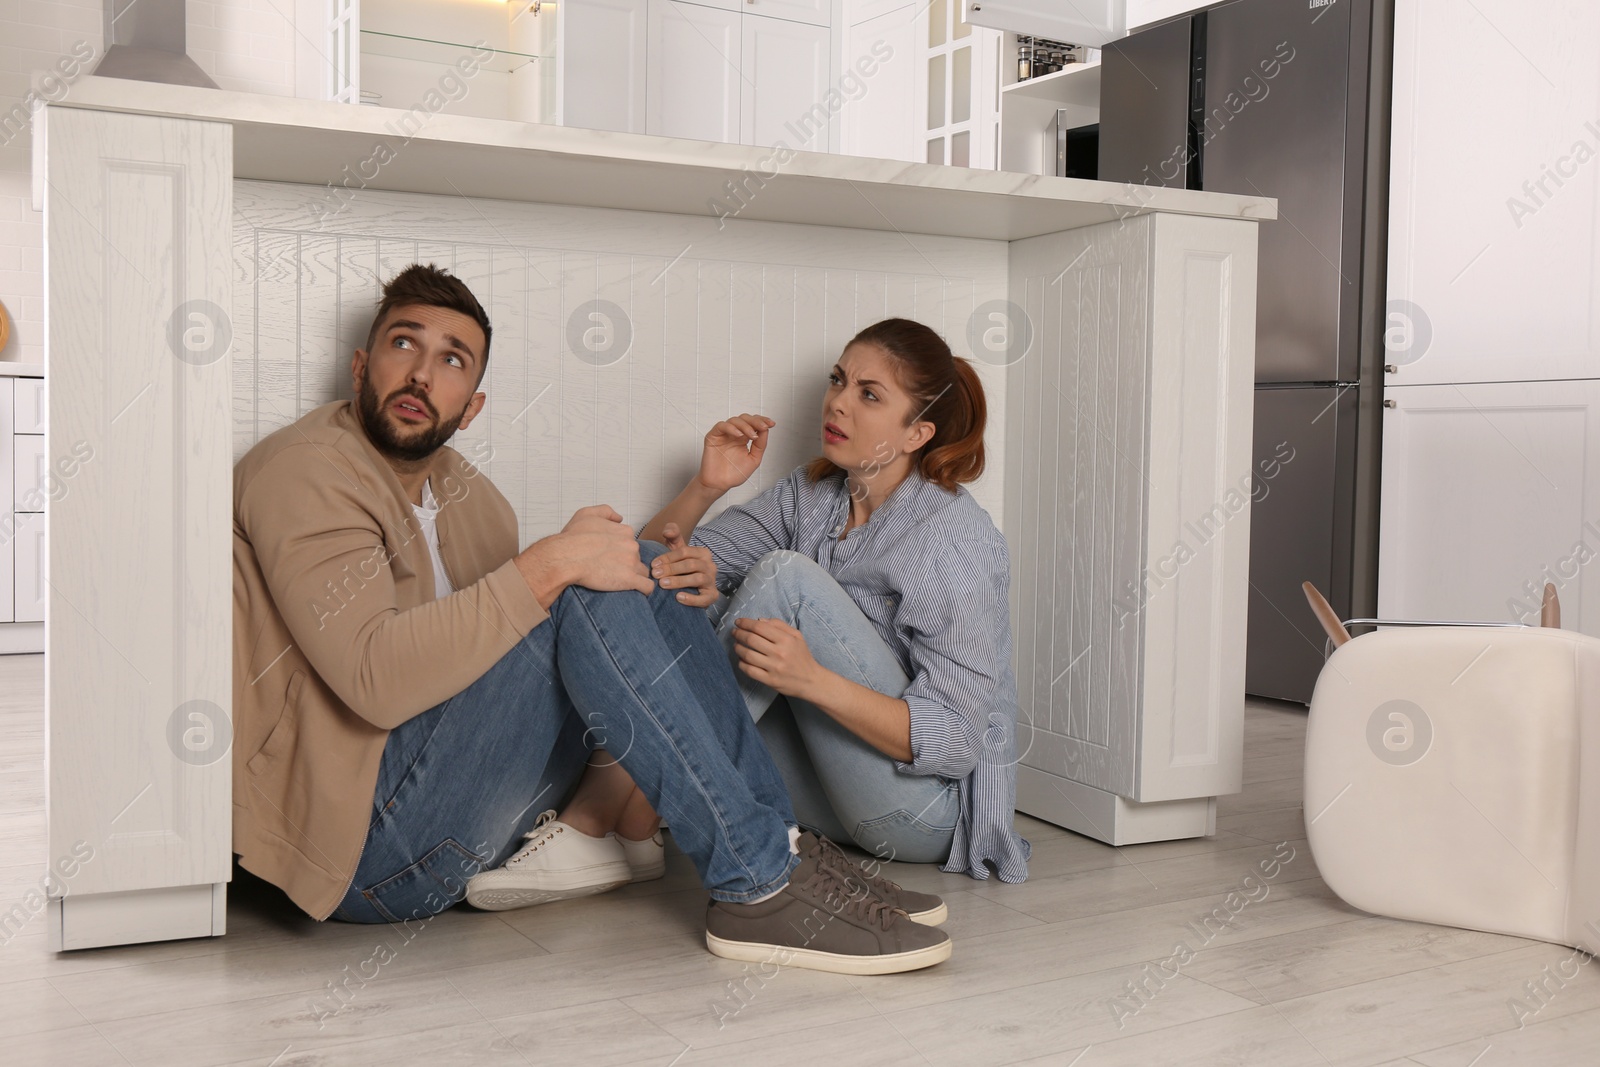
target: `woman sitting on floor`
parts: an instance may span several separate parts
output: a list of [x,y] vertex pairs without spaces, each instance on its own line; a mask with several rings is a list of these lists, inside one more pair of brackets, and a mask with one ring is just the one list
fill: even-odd
[[[699,520],[723,494],[746,481],[760,464],[774,420],[749,413],[720,422],[707,433],[699,473],[639,536],[678,545],[653,564],[662,586],[682,585],[681,600],[712,604],[711,619],[734,660],[743,694],[790,792],[798,821],[837,841],[851,841],[882,859],[942,863],[945,871],[1018,883],[1026,878],[1029,844],[1014,831],[1017,694],[1011,662],[1008,547],[992,519],[961,484],[978,478],[984,467],[985,398],[976,374],[931,328],[911,320],[890,319],[864,329],[847,345],[828,377],[820,431],[822,454],[747,503],[733,505],[702,526]],[[686,547],[679,531],[694,530]]]

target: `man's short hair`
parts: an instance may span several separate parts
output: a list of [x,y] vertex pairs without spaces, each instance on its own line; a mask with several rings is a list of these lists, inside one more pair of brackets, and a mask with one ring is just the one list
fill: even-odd
[[458,312],[476,321],[484,333],[484,347],[481,356],[478,380],[480,384],[487,366],[492,330],[487,314],[467,286],[448,272],[431,264],[425,266],[413,263],[384,285],[383,296],[369,331],[365,349],[370,355],[376,342],[379,327],[393,308],[411,305],[424,305],[444,308]]

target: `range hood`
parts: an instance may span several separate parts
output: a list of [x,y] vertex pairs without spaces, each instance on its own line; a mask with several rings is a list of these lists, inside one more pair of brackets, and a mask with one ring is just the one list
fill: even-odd
[[101,76],[212,88],[219,87],[186,53],[186,0],[104,0],[105,37],[106,53],[92,73]]
[[965,0],[965,21],[972,24],[1079,45],[1100,47],[1127,35],[1127,0]]
[[966,23],[1074,44],[1101,47],[1127,36],[1136,30],[1217,4],[1221,0],[963,0]]

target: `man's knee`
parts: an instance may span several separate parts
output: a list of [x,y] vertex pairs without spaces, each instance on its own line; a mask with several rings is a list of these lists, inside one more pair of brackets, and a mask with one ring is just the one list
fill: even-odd
[[649,564],[658,556],[663,554],[668,550],[664,544],[648,540],[639,540],[639,546],[640,558],[644,563]]

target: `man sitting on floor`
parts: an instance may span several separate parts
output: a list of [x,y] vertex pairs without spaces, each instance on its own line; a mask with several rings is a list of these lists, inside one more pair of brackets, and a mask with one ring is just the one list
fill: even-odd
[[[480,414],[491,333],[488,317],[464,283],[433,266],[412,265],[388,283],[366,342],[351,364],[357,400],[325,404],[257,443],[234,469],[234,846],[244,867],[280,887],[311,916],[355,922],[394,922],[436,914],[464,898],[469,878],[498,867],[476,903],[493,908],[601,890],[630,879],[628,865],[601,845],[633,815],[552,825],[543,808],[583,809],[582,794],[618,762],[643,793],[628,800],[663,814],[710,894],[706,942],[716,955],[861,974],[909,971],[949,957],[949,935],[906,914],[933,910],[929,898],[867,875],[825,842],[797,831],[788,798],[705,614],[655,586],[648,567],[664,546],[637,540],[615,511],[602,505],[580,509],[561,530],[518,551],[516,516],[489,479],[445,442]],[[590,741],[606,737],[618,756],[586,770]],[[647,840],[623,855],[660,868]]]

